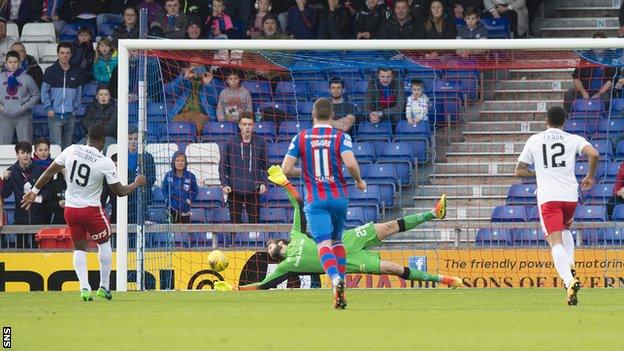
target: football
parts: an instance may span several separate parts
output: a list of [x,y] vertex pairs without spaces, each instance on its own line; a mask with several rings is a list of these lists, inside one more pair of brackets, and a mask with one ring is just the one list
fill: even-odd
[[227,268],[229,263],[228,258],[226,254],[219,250],[213,250],[208,256],[208,262],[213,271],[220,272]]

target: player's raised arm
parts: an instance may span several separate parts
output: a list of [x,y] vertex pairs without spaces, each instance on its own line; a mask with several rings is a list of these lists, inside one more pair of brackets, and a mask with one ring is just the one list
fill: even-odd
[[28,193],[23,196],[21,203],[21,207],[25,209],[25,210],[29,210],[31,205],[32,204],[42,188],[52,179],[54,175],[61,171],[64,167],[53,161],[50,165],[39,178],[32,189]]
[[129,195],[139,187],[147,185],[147,179],[145,175],[138,175],[133,183],[127,185],[123,185],[119,182],[113,184],[109,184],[110,189],[116,196],[121,197]]
[[303,200],[300,195],[296,188],[289,182],[287,177],[284,174],[280,166],[275,165],[268,168],[268,179],[273,183],[282,187],[286,193],[289,200],[294,209],[293,218],[293,229],[297,231],[301,231],[302,222],[301,219],[301,214],[303,210],[304,205]]
[[588,172],[581,182],[581,190],[587,190],[591,188],[594,184],[594,179],[596,172],[599,159],[599,152],[591,145],[585,145],[581,151],[585,155],[588,157],[589,161]]

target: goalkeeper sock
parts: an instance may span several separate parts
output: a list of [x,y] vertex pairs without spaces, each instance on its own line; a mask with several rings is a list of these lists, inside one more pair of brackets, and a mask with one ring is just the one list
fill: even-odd
[[440,282],[441,280],[440,276],[436,274],[432,274],[418,270],[414,268],[404,267],[403,273],[400,277],[406,280],[429,281],[436,282]]
[[569,283],[573,278],[571,271],[570,264],[570,259],[566,252],[562,244],[557,244],[552,247],[551,251],[556,270],[563,281],[566,287],[569,287]]
[[429,211],[421,213],[415,214],[405,216],[397,220],[399,225],[399,232],[402,232],[410,230],[425,222],[432,220],[435,218],[434,214]]
[[102,244],[98,244],[98,256],[100,267],[100,286],[106,288],[104,289],[109,290],[109,285],[110,275],[112,267],[112,250],[110,240]]
[[88,279],[87,263],[86,252],[79,250],[74,250],[73,255],[73,265],[79,281],[81,290],[86,289],[91,290]]
[[332,246],[332,250],[336,258],[338,271],[341,279],[345,280],[346,266],[346,251],[344,245],[341,243],[336,243]]
[[573,269],[574,267],[574,254],[575,244],[573,236],[570,230],[563,230],[562,233],[562,239],[565,250],[570,259],[570,265]]
[[333,282],[340,278],[340,275],[338,270],[336,257],[332,250],[329,246],[323,246],[318,249],[318,252],[321,264],[325,272],[330,278]]

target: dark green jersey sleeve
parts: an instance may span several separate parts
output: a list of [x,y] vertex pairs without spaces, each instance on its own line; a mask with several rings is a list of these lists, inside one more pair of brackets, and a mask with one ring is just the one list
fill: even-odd
[[243,287],[247,287],[256,286],[263,290],[274,288],[284,281],[288,279],[292,271],[292,262],[282,261],[277,267],[275,271],[267,275],[262,281],[243,286]]
[[293,217],[293,226],[291,230],[306,233],[306,221],[305,216],[303,212],[303,208],[304,204],[302,199],[299,193],[295,187],[290,183],[289,183],[283,188],[286,193],[292,205],[294,210]]

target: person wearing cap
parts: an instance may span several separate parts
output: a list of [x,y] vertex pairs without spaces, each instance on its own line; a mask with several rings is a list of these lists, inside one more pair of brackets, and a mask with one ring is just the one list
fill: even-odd
[[81,27],[78,31],[76,40],[72,44],[72,54],[70,64],[80,70],[82,75],[82,85],[86,84],[93,79],[92,73],[95,56],[95,51],[93,47],[93,42],[91,30],[87,27]]
[[202,32],[202,25],[201,21],[197,16],[191,15],[189,18],[187,25],[186,32],[186,39],[203,39],[204,37],[203,33]]
[[258,39],[290,39],[289,36],[279,31],[278,22],[277,17],[273,14],[270,13],[263,17],[262,26],[262,31]]
[[11,46],[18,40],[12,36],[7,36],[7,21],[4,17],[0,17],[0,64],[4,64],[6,55],[10,50]]

